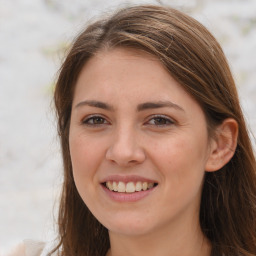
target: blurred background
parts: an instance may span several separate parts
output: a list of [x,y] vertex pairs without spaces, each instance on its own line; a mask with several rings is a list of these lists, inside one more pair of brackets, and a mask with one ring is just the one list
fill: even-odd
[[101,0],[0,0],[0,255],[13,245],[26,238],[42,240],[49,240],[54,238],[54,205],[56,205],[61,183],[61,164],[54,112],[52,108],[52,99],[54,83],[59,66],[72,39],[85,25],[90,20],[101,13],[106,13],[119,7],[124,7],[128,4],[153,3],[158,3],[172,6],[184,11],[199,20],[211,31],[221,44],[229,61],[236,81],[246,118],[252,133],[256,134],[256,0],[177,0],[147,1],[138,0],[134,1],[114,0],[109,1]]

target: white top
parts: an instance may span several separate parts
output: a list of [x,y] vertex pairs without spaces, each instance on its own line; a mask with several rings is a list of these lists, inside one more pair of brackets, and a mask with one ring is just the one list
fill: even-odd
[[24,240],[23,243],[20,244],[16,247],[9,253],[5,256],[47,256],[48,253],[52,250],[54,245],[53,242],[49,243],[45,243],[40,241],[28,240]]

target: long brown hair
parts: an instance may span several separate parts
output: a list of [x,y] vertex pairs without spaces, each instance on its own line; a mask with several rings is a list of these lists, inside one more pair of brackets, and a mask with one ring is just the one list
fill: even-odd
[[147,52],[157,57],[170,73],[201,106],[206,116],[210,136],[214,135],[214,128],[228,117],[233,118],[238,122],[239,130],[237,148],[231,161],[218,171],[206,173],[202,195],[200,213],[200,222],[202,231],[212,244],[212,255],[237,256],[235,255],[256,256],[256,178],[255,159],[238,98],[233,78],[222,50],[219,44],[206,28],[194,19],[179,11],[168,7],[146,5],[144,6],[134,6],[120,10],[110,17],[95,22],[87,27],[75,40],[61,68],[57,82],[54,97],[58,120],[58,130],[61,140],[64,168],[64,181],[59,210],[58,226],[59,230],[59,243],[55,250],[59,250],[59,255],[72,256],[101,256],[105,255],[110,246],[107,229],[98,222],[79,196],[74,181],[68,143],[70,119],[74,88],[80,72],[85,63],[100,50],[118,47],[127,47]]

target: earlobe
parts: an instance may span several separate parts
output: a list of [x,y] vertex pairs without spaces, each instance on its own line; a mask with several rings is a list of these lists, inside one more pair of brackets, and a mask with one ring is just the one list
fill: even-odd
[[205,171],[210,172],[216,171],[220,169],[231,160],[235,152],[237,144],[238,130],[238,125],[237,123],[234,119],[230,118],[226,118],[222,123],[222,124],[217,127],[215,132],[215,136],[212,140],[211,144],[210,153],[205,167]]

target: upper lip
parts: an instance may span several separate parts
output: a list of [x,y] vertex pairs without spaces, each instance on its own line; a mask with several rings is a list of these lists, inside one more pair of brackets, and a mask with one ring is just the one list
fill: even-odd
[[139,182],[137,181],[152,183],[156,183],[158,182],[149,178],[144,177],[136,175],[109,175],[100,181],[100,183],[106,183],[108,181],[121,181],[125,183],[132,182]]

